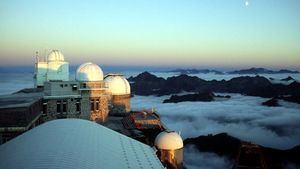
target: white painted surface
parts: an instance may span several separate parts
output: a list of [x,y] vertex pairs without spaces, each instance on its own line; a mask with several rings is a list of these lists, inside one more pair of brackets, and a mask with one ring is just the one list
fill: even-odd
[[76,80],[79,81],[102,81],[103,79],[103,72],[101,68],[97,65],[93,63],[89,62],[88,62],[81,65],[77,68],[76,75]]
[[38,62],[37,64],[36,75],[36,79],[35,86],[43,86],[44,84],[44,82],[51,81],[69,81],[69,63],[64,61],[64,57],[62,53],[60,51],[56,50],[52,50],[48,56],[48,61],[46,62]]
[[58,50],[53,50],[49,53],[48,58],[48,62],[54,62],[58,61],[63,62],[64,60],[64,55]]
[[105,77],[104,81],[107,83],[109,92],[113,95],[126,95],[130,94],[130,87],[129,83],[123,75],[111,74],[110,74]]
[[163,131],[165,132],[162,132],[156,137],[155,142],[155,146],[160,149],[167,150],[176,150],[182,148],[183,148],[183,141],[180,135],[175,132],[169,132]]
[[49,81],[54,80],[69,81],[69,66],[68,62],[48,62],[47,79],[45,80]]
[[48,122],[29,131],[0,146],[0,169],[35,169],[39,168],[56,169],[106,169],[135,168],[153,169],[164,168],[151,147],[114,131],[100,125],[96,123],[85,120],[75,119],[62,119]]

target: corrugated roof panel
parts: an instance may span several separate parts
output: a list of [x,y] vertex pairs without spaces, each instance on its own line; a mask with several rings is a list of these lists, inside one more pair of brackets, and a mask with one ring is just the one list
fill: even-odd
[[16,169],[20,168],[25,169],[47,168],[64,169],[74,168],[87,169],[97,169],[101,168],[105,169],[134,168],[155,169],[163,167],[151,147],[114,131],[95,123],[89,121],[76,119],[62,119],[48,122],[31,130],[0,146],[0,169]]

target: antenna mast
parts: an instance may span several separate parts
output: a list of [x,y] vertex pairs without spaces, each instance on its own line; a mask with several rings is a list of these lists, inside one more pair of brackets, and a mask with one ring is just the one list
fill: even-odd
[[35,55],[36,63],[40,62],[39,61],[39,52],[37,51],[36,50]]
[[48,61],[47,60],[47,49],[45,49],[44,52],[44,62]]

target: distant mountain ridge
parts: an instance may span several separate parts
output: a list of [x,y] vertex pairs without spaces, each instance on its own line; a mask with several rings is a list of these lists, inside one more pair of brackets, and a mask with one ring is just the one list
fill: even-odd
[[238,70],[233,71],[229,72],[226,73],[231,74],[275,74],[286,73],[295,74],[299,73],[298,71],[294,71],[285,69],[282,69],[278,71],[271,70],[263,68],[254,68],[253,66],[253,68]]
[[298,103],[300,104],[300,83],[294,81],[288,85],[278,84],[273,84],[266,78],[258,75],[253,77],[247,76],[236,77],[229,80],[220,80],[222,81],[212,80],[210,81],[204,80],[195,76],[191,76],[184,74],[177,76],[170,77],[166,79],[156,76],[147,72],[143,72],[135,77],[131,77],[128,79],[130,82],[132,93],[134,94],[146,96],[151,95],[161,96],[164,95],[177,94],[183,91],[190,92],[200,92],[233,93],[239,93],[244,95],[264,97],[267,98],[277,97],[278,99],[282,99],[288,101]]
[[212,69],[176,69],[168,71],[165,72],[172,72],[182,74],[194,74],[201,73],[205,74],[209,73],[213,73],[221,75],[224,74],[277,74],[286,73],[295,74],[300,73],[299,71],[296,71],[285,69],[278,70],[278,71],[266,69],[264,68],[259,68],[251,67],[253,68],[237,70],[226,72],[224,72]]
[[212,73],[219,74],[221,75],[225,73],[217,70],[205,69],[174,69],[176,70],[167,71],[169,72],[173,72],[183,74],[190,74],[205,73],[203,74]]

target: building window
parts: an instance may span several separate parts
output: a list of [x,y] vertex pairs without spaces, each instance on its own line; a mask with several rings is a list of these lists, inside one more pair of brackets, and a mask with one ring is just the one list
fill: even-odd
[[67,101],[63,101],[63,112],[67,112]]
[[99,99],[97,99],[96,102],[96,111],[99,111]]
[[61,101],[57,101],[57,112],[61,112]]
[[47,114],[47,102],[44,102],[43,105],[43,114]]
[[72,84],[72,90],[77,90],[77,85],[76,84]]
[[91,104],[91,111],[94,111],[94,100],[92,98],[90,102]]
[[76,103],[76,111],[79,112],[80,110],[80,100],[77,100]]
[[86,83],[83,83],[83,88],[86,88]]

